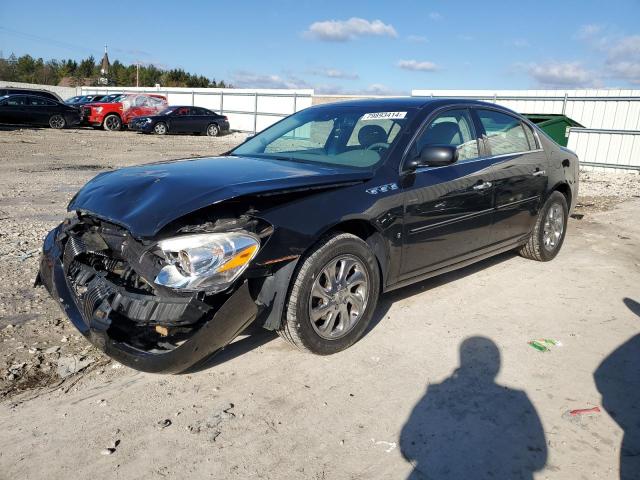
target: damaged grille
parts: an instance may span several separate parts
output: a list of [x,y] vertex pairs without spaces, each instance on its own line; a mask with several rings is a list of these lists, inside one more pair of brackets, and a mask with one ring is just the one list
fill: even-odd
[[63,265],[67,280],[85,322],[93,329],[107,331],[111,336],[144,349],[174,348],[185,335],[191,334],[213,315],[220,300],[213,298],[206,299],[195,294],[178,294],[172,290],[155,285],[151,282],[165,261],[151,251],[151,247],[136,240],[120,227],[86,218],[84,222],[75,222],[65,231]]

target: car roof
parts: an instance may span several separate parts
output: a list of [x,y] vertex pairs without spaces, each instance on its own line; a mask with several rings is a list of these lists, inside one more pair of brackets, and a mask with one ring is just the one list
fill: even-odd
[[207,110],[211,110],[210,108],[198,106],[196,105],[170,105],[166,108],[201,108]]
[[14,91],[18,94],[29,94],[38,95],[39,93],[43,93],[47,96],[53,97],[59,99],[59,95],[49,90],[43,89],[37,89],[21,87],[13,87],[7,86],[9,87],[0,87],[0,90]]
[[400,97],[378,98],[367,98],[346,100],[333,103],[316,105],[312,108],[332,107],[343,106],[349,107],[370,108],[408,109],[413,108],[421,109],[429,106],[434,108],[449,105],[463,104],[468,105],[475,105],[502,109],[503,110],[510,111],[509,109],[490,103],[476,100],[460,98],[443,98],[421,97]]

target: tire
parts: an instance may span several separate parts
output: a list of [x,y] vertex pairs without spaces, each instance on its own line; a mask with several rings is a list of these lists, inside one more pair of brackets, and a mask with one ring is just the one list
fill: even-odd
[[[561,248],[565,238],[568,216],[568,207],[566,198],[562,193],[555,191],[548,197],[543,207],[539,212],[534,228],[526,244],[519,249],[518,253],[522,256],[529,259],[539,261],[550,261],[557,255]],[[562,218],[557,217],[561,212]]]
[[118,131],[122,129],[122,121],[118,115],[114,114],[109,114],[104,118],[103,123],[103,128],[108,131]]
[[54,129],[62,129],[66,127],[66,121],[63,115],[55,114],[50,117],[49,122],[49,126]]
[[206,132],[208,136],[216,137],[220,134],[220,130],[217,124],[213,123],[208,125]]
[[[380,290],[380,274],[377,260],[368,245],[357,236],[345,233],[337,233],[322,239],[312,251],[302,258],[294,274],[286,304],[283,322],[277,333],[289,343],[300,350],[320,355],[327,355],[339,352],[354,344],[365,332],[375,310]],[[325,289],[331,279],[326,274],[326,269],[337,271],[347,270],[341,281],[343,289],[338,290],[332,282],[331,288]],[[317,318],[317,312],[326,312],[324,316]],[[312,314],[316,317],[316,321],[312,321]],[[321,297],[316,293],[321,291]]]
[[168,133],[168,129],[166,123],[162,122],[158,122],[154,127],[154,133],[158,134],[159,135],[165,135]]

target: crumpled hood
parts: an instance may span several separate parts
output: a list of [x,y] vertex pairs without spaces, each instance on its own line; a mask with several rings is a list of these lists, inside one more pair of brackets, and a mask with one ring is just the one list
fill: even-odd
[[89,213],[127,228],[131,234],[137,237],[151,237],[170,222],[194,211],[229,199],[245,195],[297,188],[311,187],[366,180],[372,176],[371,172],[354,169],[291,162],[282,160],[229,156],[172,161],[125,168],[100,174],[88,182],[74,197],[68,206],[69,211],[77,210]]

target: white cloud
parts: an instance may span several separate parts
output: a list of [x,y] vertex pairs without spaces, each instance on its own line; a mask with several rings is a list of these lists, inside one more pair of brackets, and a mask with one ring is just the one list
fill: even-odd
[[286,89],[307,88],[313,88],[308,82],[292,75],[283,76],[274,74],[262,74],[246,71],[237,71],[232,74],[231,83],[238,88],[282,88]]
[[598,24],[587,24],[581,26],[575,36],[578,39],[586,40],[591,39],[599,35],[603,31],[604,27]]
[[525,39],[515,39],[508,43],[508,45],[509,45],[516,48],[527,48],[531,46],[529,42]]
[[382,36],[397,37],[397,33],[394,27],[390,24],[386,24],[379,20],[370,21],[362,18],[353,17],[347,20],[331,20],[316,22],[310,25],[308,29],[305,33],[305,37],[326,41],[348,41],[363,36]]
[[430,12],[429,15],[429,17],[431,20],[438,21],[443,19],[443,17],[440,13],[436,12]]
[[433,72],[439,69],[435,63],[427,61],[418,61],[413,59],[411,60],[402,60],[398,61],[396,65],[400,68],[405,70],[427,72]]
[[607,53],[606,68],[606,74],[610,77],[623,79],[633,84],[640,84],[640,35],[631,35],[620,39],[609,48]]
[[[407,92],[396,89],[380,83],[375,83],[370,85],[363,91],[359,92],[360,94],[381,95],[407,95]],[[353,93],[358,93],[357,91]]]
[[313,75],[320,76],[337,79],[345,79],[354,80],[359,78],[359,75],[357,73],[347,72],[339,69],[331,68],[322,68],[318,69],[312,70],[309,73]]
[[426,43],[428,42],[428,38],[424,36],[418,35],[410,35],[406,37],[409,42],[418,43]]
[[626,57],[640,57],[640,35],[631,35],[620,39],[619,41],[612,45],[608,52],[611,59],[622,59]]
[[584,68],[580,62],[573,61],[571,62],[561,62],[533,63],[524,67],[528,74],[541,86],[553,88],[583,87],[596,85],[597,81],[593,73]]

